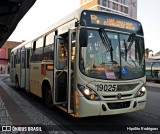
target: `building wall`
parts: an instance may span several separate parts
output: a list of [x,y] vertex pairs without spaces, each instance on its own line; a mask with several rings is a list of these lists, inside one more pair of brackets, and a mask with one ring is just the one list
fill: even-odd
[[[82,5],[81,3],[82,7],[82,8],[89,9],[89,8],[95,6],[93,5],[97,5],[98,1],[99,0],[81,0],[82,2],[81,1]],[[83,3],[84,2],[86,3]]]
[[11,49],[12,49],[17,46],[21,44],[22,42],[8,41],[6,41],[4,45],[1,47],[6,49],[6,54],[5,58],[8,59],[10,58],[10,53]]
[[121,14],[126,16],[131,17],[135,19],[137,19],[137,0],[81,0],[81,7],[84,8],[88,9],[101,10],[113,12]]
[[3,45],[1,49],[0,47],[0,73],[6,73],[7,72],[8,74],[7,70],[7,66],[9,62],[10,57],[10,53],[13,48],[21,44],[22,42],[8,41],[6,41],[4,45]]

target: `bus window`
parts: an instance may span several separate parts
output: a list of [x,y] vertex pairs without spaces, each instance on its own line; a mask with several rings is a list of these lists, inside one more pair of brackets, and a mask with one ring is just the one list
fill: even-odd
[[160,62],[155,62],[154,64],[153,62],[152,71],[152,76],[156,78],[160,78]]
[[54,33],[55,32],[51,33],[50,34],[46,36],[44,50],[43,56],[43,60],[53,60],[54,58],[54,51],[53,53],[54,49],[54,45],[53,47],[54,39],[53,41],[54,37]]
[[25,68],[25,49],[23,47],[21,50],[21,67],[24,68]]
[[18,53],[17,56],[17,64],[21,63],[20,62],[20,49],[16,52]]
[[154,63],[150,62],[146,62],[146,77],[149,78],[152,76],[151,72],[152,64]]
[[39,39],[33,43],[33,52],[32,59],[34,62],[37,61],[41,61],[43,56],[43,37]]

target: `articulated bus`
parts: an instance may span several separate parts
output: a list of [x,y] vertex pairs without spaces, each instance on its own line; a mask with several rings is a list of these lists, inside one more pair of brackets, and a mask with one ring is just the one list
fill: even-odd
[[44,31],[35,38],[26,42],[24,42],[11,51],[11,81],[15,83],[16,88],[23,89],[43,99],[48,107],[56,106],[74,117],[79,117],[96,116],[116,114],[126,113],[144,109],[146,104],[146,94],[147,96],[145,85],[146,81],[145,70],[145,63],[144,54],[145,50],[144,43],[143,31],[141,23],[133,19],[109,12],[97,11],[82,9],[77,9],[76,11]]

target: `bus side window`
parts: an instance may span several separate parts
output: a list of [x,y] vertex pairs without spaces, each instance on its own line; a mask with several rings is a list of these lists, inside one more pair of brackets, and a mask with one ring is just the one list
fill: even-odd
[[36,41],[33,42],[32,51],[31,60],[33,63],[34,59],[34,55],[36,48]]
[[54,60],[54,48],[53,43],[54,45],[54,39],[53,41],[54,37],[54,32],[53,32],[49,34],[45,37],[44,53],[43,54],[43,60]]
[[160,63],[156,62],[154,63],[153,64],[152,69],[152,73],[153,77],[160,78]]
[[38,60],[38,62],[42,61],[43,53],[43,46],[44,40],[42,36],[41,38],[40,38],[37,40],[33,42],[33,46],[32,59],[31,57],[32,61],[37,62]]
[[15,68],[16,60],[16,55],[14,55],[13,64],[14,69]]
[[17,52],[17,64],[21,63],[20,62],[20,48]]

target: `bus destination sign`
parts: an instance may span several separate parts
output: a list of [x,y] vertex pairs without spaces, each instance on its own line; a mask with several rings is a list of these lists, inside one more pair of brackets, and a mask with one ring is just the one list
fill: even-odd
[[137,23],[134,22],[125,18],[121,18],[117,17],[113,16],[115,17],[108,15],[109,16],[105,15],[105,16],[100,15],[96,15],[92,14],[90,15],[91,21],[91,23],[94,24],[102,25],[112,27],[124,29],[129,30],[135,31],[137,28]]

